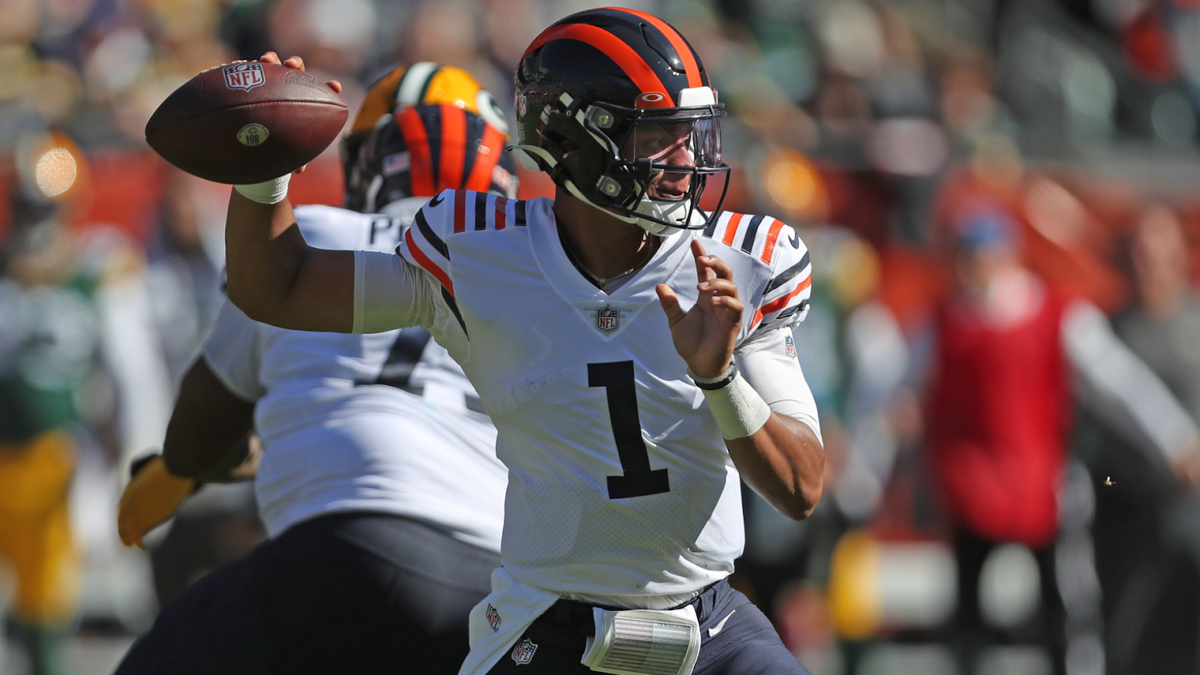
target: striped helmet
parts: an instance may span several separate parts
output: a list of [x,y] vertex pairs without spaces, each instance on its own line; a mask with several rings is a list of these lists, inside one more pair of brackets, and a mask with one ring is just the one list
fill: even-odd
[[701,229],[713,217],[697,207],[709,177],[730,170],[722,161],[718,118],[726,114],[696,53],[676,29],[653,15],[631,9],[603,8],[578,12],[550,26],[531,43],[520,61],[515,78],[519,150],[523,151],[522,161],[550,174],[560,188],[596,207],[658,235],[675,228]]
[[509,131],[505,116],[490,93],[463,69],[429,62],[418,62],[397,67],[369,86],[349,131],[341,146],[343,164],[345,168],[347,195],[350,189],[349,178],[360,147],[381,120],[401,108],[422,104],[449,104],[483,118],[507,136]]
[[431,197],[446,189],[467,189],[483,192],[491,191],[511,198],[516,196],[517,182],[513,160],[505,151],[507,136],[502,130],[482,117],[451,104],[423,105],[402,108],[383,118],[370,133],[357,154],[357,160],[348,167],[347,208],[364,213],[384,212],[387,205],[411,197]]

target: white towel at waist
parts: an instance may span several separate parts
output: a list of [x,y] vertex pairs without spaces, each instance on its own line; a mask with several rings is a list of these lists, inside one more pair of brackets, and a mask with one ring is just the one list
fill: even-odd
[[492,573],[491,584],[492,592],[471,610],[469,621],[470,652],[458,675],[485,675],[508,651],[530,625],[560,598],[556,593],[520,583],[501,566]]

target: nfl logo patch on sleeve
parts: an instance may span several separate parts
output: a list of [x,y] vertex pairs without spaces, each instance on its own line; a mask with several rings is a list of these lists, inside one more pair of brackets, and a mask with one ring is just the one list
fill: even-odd
[[538,646],[529,639],[526,638],[517,643],[511,655],[511,657],[517,665],[526,665],[530,663],[538,647]]
[[486,609],[486,617],[493,631],[494,632],[498,632],[501,624],[501,618],[497,610],[489,603]]

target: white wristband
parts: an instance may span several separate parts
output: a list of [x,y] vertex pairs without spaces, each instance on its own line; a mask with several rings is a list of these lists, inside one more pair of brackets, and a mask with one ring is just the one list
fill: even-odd
[[701,389],[725,440],[732,440],[750,436],[765,425],[771,414],[771,409],[758,393],[740,374],[736,374],[727,385],[716,389]]
[[276,204],[284,200],[287,196],[291,173],[277,178],[259,183],[247,185],[234,185],[234,189],[250,200],[263,204],[270,205]]

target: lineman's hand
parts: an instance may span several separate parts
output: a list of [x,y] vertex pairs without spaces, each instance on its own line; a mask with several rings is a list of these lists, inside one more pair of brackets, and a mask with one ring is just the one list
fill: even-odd
[[697,269],[699,297],[695,305],[684,313],[675,292],[665,284],[658,284],[656,291],[669,322],[675,347],[695,375],[704,378],[716,378],[726,371],[732,359],[744,307],[738,296],[738,289],[732,278],[732,269],[726,263],[715,256],[706,255],[702,243],[697,239],[692,241],[691,246]]
[[196,484],[193,480],[176,476],[168,472],[161,454],[155,454],[137,467],[119,502],[118,523],[118,532],[122,542],[126,545],[144,549],[143,540],[146,534],[171,517],[194,490]]

